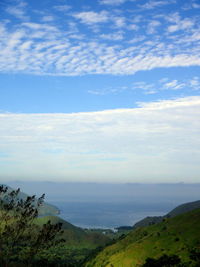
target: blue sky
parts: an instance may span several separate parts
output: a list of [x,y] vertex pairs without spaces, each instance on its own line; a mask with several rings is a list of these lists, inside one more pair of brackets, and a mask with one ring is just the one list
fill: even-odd
[[13,179],[81,181],[139,182],[199,182],[199,150],[200,74],[200,1],[166,0],[92,0],[22,1],[2,0],[0,4],[0,132],[0,154],[2,170],[1,179]]

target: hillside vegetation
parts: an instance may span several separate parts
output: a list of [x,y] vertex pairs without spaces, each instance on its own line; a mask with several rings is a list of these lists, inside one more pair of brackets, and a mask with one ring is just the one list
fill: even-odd
[[[39,216],[56,215],[58,215],[60,213],[59,209],[55,206],[46,202],[45,202],[38,208]],[[0,199],[2,199],[3,200],[6,196],[8,194],[14,190],[14,189],[6,185],[7,186],[3,185],[1,185],[7,188],[8,189],[6,193],[4,194],[0,194]],[[23,200],[27,199],[28,195],[28,194],[25,193],[20,191],[18,194],[18,199],[22,199]]]
[[178,206],[169,212],[165,217],[173,217],[178,215],[181,214],[191,211],[195,209],[200,209],[200,200],[197,201],[191,202],[190,202],[182,204]]
[[29,196],[23,200],[25,194],[21,194],[20,190],[10,190],[5,186],[0,186],[0,249],[1,253],[0,262],[0,266],[16,267],[17,266],[59,266],[76,267],[81,266],[84,259],[98,246],[104,246],[111,240],[103,234],[87,231],[75,226],[56,216],[48,216],[38,217],[38,209],[44,204],[44,194],[38,199],[33,196]]
[[195,209],[200,209],[200,200],[197,201],[191,202],[190,202],[182,204],[178,206],[165,215],[163,216],[150,216],[146,217],[143,219],[137,222],[133,227],[133,229],[135,229],[139,227],[142,227],[147,226],[161,222],[162,222],[163,219],[171,217],[169,218],[171,218],[183,213],[191,211]]
[[77,227],[66,221],[62,219],[57,216],[44,216],[46,217],[41,217],[36,219],[35,222],[37,225],[41,225],[41,226],[49,221],[49,219],[52,224],[62,223],[62,228],[63,232],[62,236],[65,240],[65,245],[67,245],[67,247],[76,248],[95,248],[98,246],[105,246],[110,240],[108,237],[100,233],[89,231],[85,231],[84,229]]
[[57,216],[50,215],[46,216],[38,216],[38,209],[44,204],[44,194],[38,199],[33,196],[28,196],[18,190],[13,191],[4,186],[0,186],[0,248],[1,252],[0,265],[12,267],[23,266],[36,266],[91,267],[143,267],[170,267],[174,266],[179,267],[200,267],[200,209],[196,209],[199,205],[200,201],[184,204],[176,208],[163,217],[159,217],[160,223],[152,224],[148,226],[131,230],[130,227],[119,227],[117,234],[108,229],[83,229],[75,226]]
[[107,247],[85,265],[87,267],[127,267],[142,266],[147,258],[160,258],[163,254],[172,255],[178,255],[182,262],[186,264],[185,266],[194,266],[189,256],[192,249],[200,249],[200,208],[192,211],[179,215],[173,218],[166,218],[163,222],[146,227],[142,227],[132,231],[124,238],[112,245]]

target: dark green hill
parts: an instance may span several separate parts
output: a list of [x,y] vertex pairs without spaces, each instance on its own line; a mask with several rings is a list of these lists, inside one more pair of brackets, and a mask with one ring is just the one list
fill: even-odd
[[[1,214],[0,244],[2,249],[1,251],[0,266],[61,266],[74,267],[83,266],[82,263],[94,249],[100,246],[105,246],[110,240],[108,237],[100,233],[92,232],[79,228],[56,216],[42,216],[38,217],[34,206],[36,203],[35,197],[29,197],[27,200],[27,195],[18,191],[20,190],[14,191],[10,188],[1,187],[0,216]],[[62,231],[60,231],[60,224],[62,224]]]
[[[60,212],[58,208],[57,207],[46,202],[44,202],[42,206],[39,209],[39,216],[56,215],[58,215]],[[22,199],[25,200],[28,196],[27,194],[20,191],[18,195],[18,199]],[[8,192],[6,193],[12,192],[10,191],[16,190],[8,186],[4,185],[4,186],[8,188]],[[6,194],[3,197],[3,199],[6,195]]]
[[[55,215],[59,214],[59,212],[58,208],[52,205],[45,202],[44,202],[40,208],[39,209],[39,216],[35,221],[36,224],[41,225],[47,223],[49,220],[54,224],[61,222],[62,224],[62,228],[64,232],[62,237],[66,240],[65,244],[67,247],[86,248],[92,249],[97,247],[98,246],[103,246],[109,242],[111,238],[109,238],[101,233],[100,233],[89,231],[86,232],[84,229],[77,227]],[[20,199],[25,200],[28,196],[27,194],[20,191],[18,195],[18,199]],[[13,191],[13,188],[3,185],[8,188],[8,190],[6,194],[2,194],[2,199],[6,198],[6,195],[12,191]]]
[[180,214],[182,214],[186,212],[192,211],[192,210],[200,208],[200,200],[197,201],[186,203],[183,204],[178,206],[167,214],[165,217],[172,217],[176,216]]
[[[101,233],[94,232],[77,227],[58,217],[53,215],[35,217],[34,209],[33,207],[36,203],[34,198],[29,198],[31,202],[31,206],[29,206],[29,202],[26,202],[27,195],[18,191],[13,191],[11,187],[7,191],[1,191],[1,205],[0,209],[1,219],[1,240],[4,240],[6,236],[7,238],[3,247],[6,247],[3,260],[6,261],[11,257],[15,258],[15,264],[10,266],[24,266],[23,258],[22,254],[30,257],[30,254],[25,252],[34,245],[38,246],[44,241],[34,260],[40,262],[39,266],[59,266],[76,267],[81,266],[84,259],[95,249],[100,246],[105,246],[111,239]],[[62,232],[57,233],[56,239],[52,246],[48,247],[49,242],[51,242],[51,238],[54,237],[54,231],[57,231],[58,227],[58,223],[62,223]],[[17,238],[19,231],[21,235],[14,244],[9,240],[13,240],[13,236]],[[47,203],[44,207],[44,214],[51,210]],[[56,224],[55,228],[50,224]],[[7,257],[7,252],[9,253],[10,257]],[[29,218],[29,214],[34,216]],[[34,242],[30,243],[33,238]],[[12,249],[15,244],[16,248]],[[58,242],[62,239],[62,243]],[[45,265],[41,263],[45,261]]]
[[141,266],[148,257],[155,258],[160,258],[163,254],[172,255],[178,255],[186,265],[184,266],[193,266],[189,259],[190,250],[194,248],[200,248],[200,209],[198,209],[170,218],[165,218],[163,222],[146,227],[142,227],[131,231],[126,237],[107,247],[85,265],[88,267],[128,267]]
[[134,224],[133,229],[140,228],[138,227],[143,227],[159,223],[160,222],[163,220],[163,216],[150,216],[146,217],[138,222]]
[[62,224],[62,228],[64,232],[62,237],[66,240],[65,244],[71,247],[78,247],[95,248],[98,246],[105,246],[110,240],[108,237],[100,233],[85,231],[84,229],[77,227],[66,221],[57,216],[45,216],[36,219],[36,224],[41,225],[45,223],[49,220],[54,224],[61,222]]
[[136,223],[133,227],[133,229],[135,229],[139,227],[142,227],[152,225],[157,223],[162,222],[163,219],[171,217],[171,218],[180,214],[182,214],[189,211],[200,208],[200,200],[192,202],[182,204],[178,206],[168,213],[166,215],[162,216],[149,216],[143,219]]

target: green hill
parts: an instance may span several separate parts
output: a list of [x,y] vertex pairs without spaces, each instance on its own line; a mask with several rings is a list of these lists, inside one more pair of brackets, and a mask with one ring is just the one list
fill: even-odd
[[69,247],[74,247],[95,248],[98,246],[105,246],[110,240],[108,237],[100,233],[89,231],[85,231],[84,229],[77,227],[66,221],[57,216],[43,216],[45,217],[40,217],[36,219],[35,223],[39,225],[46,223],[49,219],[53,225],[54,224],[61,222],[62,224],[62,228],[64,232],[62,237],[66,240],[65,244]]
[[[87,230],[77,227],[58,217],[50,215],[37,217],[34,212],[35,198],[29,198],[31,202],[31,206],[29,206],[29,202],[26,203],[27,195],[18,191],[14,192],[10,187],[8,191],[1,191],[1,208],[0,206],[1,224],[0,235],[1,243],[4,247],[3,259],[0,257],[0,266],[26,266],[27,263],[24,257],[30,257],[30,253],[28,251],[36,245],[37,248],[40,244],[40,247],[36,254],[33,249],[31,253],[36,256],[32,260],[41,264],[38,266],[59,266],[76,267],[81,266],[84,259],[95,249],[100,246],[104,246],[110,242],[110,238],[100,233]],[[53,242],[50,247],[48,245],[54,237],[54,231],[57,233],[56,238]],[[62,232],[57,232],[60,222],[62,225]],[[7,265],[7,261],[13,262],[14,265]],[[55,223],[55,228],[51,225]],[[63,242],[59,242],[62,238]],[[19,199],[19,206],[17,204]],[[35,217],[29,217],[29,215],[33,216]]]
[[[60,213],[59,209],[55,206],[46,202],[45,201],[39,209],[39,216],[56,215],[58,215]],[[28,196],[27,194],[20,191],[18,195],[18,199],[22,199],[25,200]],[[14,190],[16,190],[6,185],[3,185],[8,188],[8,189],[7,193],[3,195],[2,193],[2,195],[3,200],[6,196],[8,192],[9,193]]]
[[159,222],[163,222],[162,221],[164,217],[165,216],[148,216],[134,224],[133,229],[136,229],[140,227],[143,227],[159,223]]
[[60,246],[56,247],[49,251],[48,255],[45,255],[44,258],[48,258],[54,266],[62,266],[79,267],[83,266],[82,262],[97,248],[101,246],[105,246],[106,244],[110,243],[110,239],[106,236],[100,233],[90,231],[86,231],[83,229],[75,226],[56,216],[46,216],[35,219],[37,220],[34,222],[40,226],[50,220],[52,224],[55,224],[61,222],[63,231],[62,238],[66,241]]
[[172,217],[176,216],[180,214],[182,214],[186,212],[192,211],[192,210],[200,208],[200,200],[197,201],[185,203],[181,205],[178,206],[168,213],[165,217]]
[[186,263],[186,266],[192,266],[189,257],[189,251],[194,248],[200,248],[200,208],[192,211],[182,214],[172,218],[165,218],[163,222],[146,227],[142,227],[132,231],[124,238],[118,241],[114,244],[107,247],[98,254],[85,265],[88,267],[134,267],[142,265],[148,257],[155,258],[160,258],[163,254],[172,255],[178,255],[182,261]]
[[[62,223],[63,234],[62,238],[66,240],[65,245],[69,248],[86,248],[93,249],[97,247],[98,246],[105,246],[110,240],[111,239],[101,233],[90,231],[86,231],[83,229],[75,226],[55,215],[59,214],[59,212],[58,208],[50,204],[44,202],[40,208],[39,209],[39,216],[36,220],[35,218],[35,223],[40,226],[46,223],[50,220],[52,224],[61,223]],[[6,200],[6,198],[7,194],[14,190],[10,187],[5,185],[3,186],[8,188],[7,192],[1,194],[1,198]],[[18,194],[17,199],[20,200],[20,199],[25,200],[28,196],[27,194],[20,191]]]
[[200,200],[197,201],[191,202],[190,202],[182,204],[178,206],[168,213],[166,215],[162,216],[149,216],[137,222],[133,227],[133,229],[135,229],[139,227],[150,226],[148,225],[156,224],[162,221],[163,219],[171,217],[174,217],[180,214],[182,214],[186,212],[192,211],[192,210],[200,208]]

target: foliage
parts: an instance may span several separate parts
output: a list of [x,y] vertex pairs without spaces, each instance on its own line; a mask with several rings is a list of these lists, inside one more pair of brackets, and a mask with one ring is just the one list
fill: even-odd
[[193,263],[194,261],[194,267],[200,267],[200,246],[199,248],[195,248],[190,251],[190,258],[192,261]]
[[[197,209],[172,218],[168,218],[164,221],[158,224],[139,228],[128,233],[123,239],[119,239],[113,244],[105,248],[86,263],[86,267],[100,267],[104,266],[109,267],[113,265],[116,267],[127,266],[140,266],[145,263],[147,258],[158,259],[164,254],[169,255],[178,255],[182,261],[176,266],[196,267],[200,267],[200,255],[199,251],[200,245],[199,241],[200,237],[199,225],[200,219],[200,209]],[[189,251],[195,248],[193,254]]]
[[190,261],[186,263],[183,263],[178,255],[167,255],[165,254],[160,257],[157,259],[151,258],[147,258],[145,262],[142,266],[143,267],[185,267],[189,266],[196,267],[200,267],[200,253],[199,249],[195,248],[191,250],[190,253],[189,258],[190,256]]
[[145,263],[141,266],[144,267],[170,267],[177,266],[175,267],[181,266],[181,262],[180,258],[176,255],[171,255],[169,256],[165,254],[160,257],[161,258],[155,259],[151,258],[147,258]]
[[17,266],[18,264],[28,266],[32,266],[42,252],[47,250],[65,241],[61,238],[62,230],[62,223],[53,224],[49,221],[41,226],[38,226],[33,222],[38,215],[38,209],[43,204],[45,195],[44,194],[38,199],[34,196],[29,196],[24,200],[19,198],[20,189],[14,190],[8,193],[8,188],[4,186],[0,186],[0,263],[2,267],[3,265],[10,266]]

